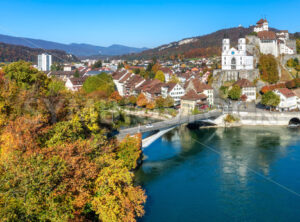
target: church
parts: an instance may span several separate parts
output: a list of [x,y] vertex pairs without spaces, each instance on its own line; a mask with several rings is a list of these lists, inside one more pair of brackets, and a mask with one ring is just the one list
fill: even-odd
[[226,37],[224,37],[222,44],[222,72],[224,73],[226,82],[227,81],[235,81],[239,79],[244,78],[248,79],[248,73],[249,70],[253,70],[253,56],[248,54],[246,47],[246,39],[242,37],[238,39],[238,44],[237,48],[231,47],[230,46],[230,39]]
[[222,50],[222,70],[252,70],[253,68],[253,56],[249,55],[247,55],[246,44],[246,39],[244,38],[239,38],[238,42],[238,46],[236,50],[234,47],[230,48],[230,39],[226,38],[223,39]]

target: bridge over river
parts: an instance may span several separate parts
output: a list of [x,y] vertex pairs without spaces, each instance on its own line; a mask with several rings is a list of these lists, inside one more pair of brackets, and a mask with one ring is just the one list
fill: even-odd
[[143,140],[143,147],[150,145],[153,142],[167,132],[179,125],[184,124],[193,123],[197,121],[206,121],[210,122],[213,119],[215,119],[223,114],[224,113],[220,110],[216,110],[200,114],[185,116],[180,116],[180,115],[171,119],[159,122],[153,123],[150,125],[142,125],[135,127],[120,130],[118,136],[117,134],[118,139],[122,139],[123,138],[127,135],[133,135],[137,133],[142,133],[154,131],[159,131],[159,132]]
[[143,139],[142,143],[144,148],[148,146],[160,137],[177,126],[183,124],[193,123],[198,121],[207,122],[216,125],[224,126],[224,117],[228,114],[235,115],[239,117],[239,121],[241,125],[263,125],[286,126],[291,124],[295,124],[300,125],[300,112],[275,112],[265,111],[261,109],[251,111],[227,110],[215,110],[200,114],[195,115],[183,116],[178,116],[171,119],[159,122],[153,123],[150,125],[142,125],[130,128],[120,130],[117,136],[119,140],[124,138],[127,135],[133,135],[137,133],[155,132],[156,130],[157,133],[148,137]]

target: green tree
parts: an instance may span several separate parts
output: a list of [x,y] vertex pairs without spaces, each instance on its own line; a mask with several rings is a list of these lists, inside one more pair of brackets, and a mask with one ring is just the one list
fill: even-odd
[[94,69],[103,67],[102,66],[102,62],[103,61],[99,60],[93,64],[92,67]]
[[83,88],[85,92],[89,93],[93,92],[97,90],[103,91],[107,96],[110,96],[115,90],[115,86],[113,82],[112,77],[105,73],[102,73],[96,76],[91,76],[86,79],[83,85]]
[[299,37],[296,41],[297,54],[300,54],[300,39]]
[[51,67],[51,71],[62,71],[63,70],[63,66],[61,64],[57,63],[53,63]]
[[160,70],[156,72],[156,74],[154,78],[160,80],[161,82],[165,82],[165,78],[164,73]]
[[280,97],[273,92],[274,91],[270,91],[266,93],[262,96],[262,98],[261,103],[266,106],[268,106],[275,107],[279,105],[280,101]]
[[228,97],[233,100],[238,100],[241,96],[241,92],[242,92],[240,87],[238,85],[234,85],[229,91],[228,93]]
[[79,78],[80,77],[80,73],[79,73],[78,69],[76,69],[74,75],[75,78]]
[[225,86],[221,86],[219,90],[220,96],[224,99],[228,98],[228,95],[229,87]]
[[124,68],[124,64],[122,63],[118,63],[118,67],[117,68],[119,69]]

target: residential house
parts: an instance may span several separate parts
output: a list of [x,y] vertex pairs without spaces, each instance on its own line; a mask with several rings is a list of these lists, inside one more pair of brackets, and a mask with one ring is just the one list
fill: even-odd
[[202,83],[199,79],[192,79],[186,84],[185,85],[185,90],[188,91],[192,89],[198,94],[202,94],[202,93],[206,95],[207,96],[207,100],[210,105],[213,105],[214,103],[214,94],[213,89],[210,85]]
[[163,98],[166,98],[168,96],[172,97],[174,101],[175,105],[180,103],[180,99],[184,94],[185,90],[184,89],[179,83],[174,83],[170,82],[165,84],[161,87],[161,94]]
[[277,110],[286,111],[293,110],[297,108],[297,104],[298,100],[296,94],[295,96],[294,92],[287,88],[278,88],[280,89],[276,89],[272,91],[280,97],[280,102],[278,106],[276,108]]
[[70,90],[73,91],[77,91],[82,88],[83,84],[86,79],[86,77],[81,77],[77,78],[67,78],[67,80],[65,84],[65,87]]
[[195,90],[191,89],[182,97],[181,98],[181,104],[180,113],[183,115],[187,115],[192,114],[195,109],[202,109],[206,107],[208,103],[207,98],[207,96],[203,93],[198,94]]
[[300,88],[299,88],[292,90],[295,95],[296,95],[297,99],[297,108],[300,109]]
[[254,84],[248,80],[246,79],[240,79],[234,83],[234,85],[238,85],[241,88],[242,92],[241,94],[246,96],[246,102],[256,101],[256,88]]

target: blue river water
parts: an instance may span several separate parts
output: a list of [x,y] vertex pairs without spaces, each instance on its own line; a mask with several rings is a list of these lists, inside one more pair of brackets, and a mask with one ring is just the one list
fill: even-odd
[[147,191],[147,202],[145,206],[146,214],[140,221],[182,221],[186,222],[195,221],[300,221],[300,129],[291,129],[284,127],[258,127],[220,128],[190,129],[182,126],[171,131],[155,142],[144,150],[145,159],[141,167],[136,173],[137,182]]

